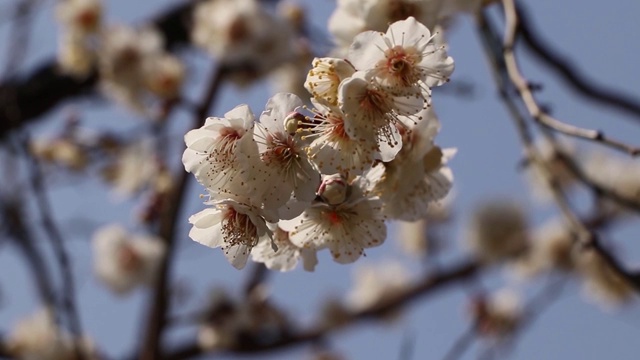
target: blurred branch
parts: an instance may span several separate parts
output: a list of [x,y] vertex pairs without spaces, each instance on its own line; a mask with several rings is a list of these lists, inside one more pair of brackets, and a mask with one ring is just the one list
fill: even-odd
[[566,168],[570,171],[572,175],[593,191],[597,196],[603,196],[624,207],[637,212],[640,213],[640,203],[636,200],[619,193],[615,188],[611,188],[604,185],[600,184],[589,177],[577,163],[576,161],[565,154],[556,151],[555,158],[561,161]]
[[7,52],[7,57],[5,65],[4,74],[1,78],[8,76],[16,70],[26,57],[26,53],[28,48],[30,39],[32,14],[35,6],[39,4],[41,0],[21,0],[16,4],[12,14],[14,23],[11,32]]
[[542,38],[536,35],[540,33],[533,25],[521,3],[516,6],[517,16],[519,20],[518,24],[517,31],[528,48],[543,63],[558,74],[569,85],[582,96],[618,110],[628,113],[630,115],[640,118],[640,99],[633,98],[613,88],[609,88],[600,84],[597,84],[585,78],[577,69],[574,63],[560,55],[546,43]]
[[13,359],[13,356],[11,355],[9,350],[6,345],[6,341],[4,336],[0,335],[0,359]]
[[[347,326],[353,325],[370,320],[379,320],[386,314],[434,293],[447,287],[474,277],[482,268],[480,264],[472,261],[465,261],[447,270],[431,275],[427,275],[424,279],[410,287],[403,292],[371,307],[360,311],[346,312],[339,323],[321,323],[307,330],[293,331],[289,334],[273,342],[268,343],[252,342],[241,342],[230,348],[219,350],[226,353],[241,354],[252,354],[278,350],[316,341],[329,335]],[[196,343],[188,343],[173,349],[161,359],[170,360],[186,359],[205,354],[208,350],[203,349]]]
[[[0,139],[4,138],[11,130],[25,126],[29,123],[43,119],[43,115],[65,101],[76,97],[94,95],[94,91],[99,79],[95,68],[86,78],[79,78],[60,72],[55,59],[50,59],[38,66],[35,70],[24,76],[14,76],[0,85]],[[190,0],[175,6],[157,16],[150,21],[162,33],[167,49],[174,49],[183,44],[188,43],[190,35],[190,19],[193,8],[200,1]]]
[[[184,194],[187,192],[190,176],[180,165],[178,180],[160,218],[158,235],[165,241],[165,255],[159,270],[151,296],[150,312],[140,358],[143,359],[154,360],[159,358],[162,333],[167,321],[170,294],[168,288],[175,243],[178,237],[177,226],[178,215],[182,213],[182,208],[184,204]],[[212,104],[229,69],[219,66],[213,71],[205,92],[193,116],[192,128],[197,128],[203,125]]]
[[9,199],[5,196],[0,203],[3,218],[7,219],[9,237],[14,240],[14,243],[23,255],[34,278],[37,289],[42,300],[50,308],[55,309],[55,297],[51,279],[49,275],[51,274],[42,255],[35,246],[35,242],[31,235],[27,230],[23,221],[27,217],[23,214],[22,209],[15,199]]
[[[49,239],[60,268],[62,276],[62,287],[61,296],[62,306],[66,313],[70,331],[77,338],[82,337],[82,328],[77,309],[75,299],[75,287],[71,263],[65,247],[63,238],[59,229],[52,215],[53,213],[43,181],[44,176],[37,159],[29,153],[29,143],[28,139],[23,139],[22,144],[25,157],[28,162],[29,172],[29,176],[33,193],[42,222],[44,232]],[[85,358],[76,346],[78,360]]]
[[473,324],[461,334],[452,345],[442,360],[452,360],[459,359],[464,353],[473,343],[476,338],[476,326],[477,325]]

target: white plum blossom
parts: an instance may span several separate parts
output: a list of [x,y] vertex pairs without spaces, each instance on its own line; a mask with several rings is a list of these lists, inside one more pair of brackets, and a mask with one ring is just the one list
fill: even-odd
[[91,72],[95,59],[95,55],[94,51],[85,40],[83,36],[72,33],[67,34],[62,34],[59,44],[58,51],[57,62],[62,72],[78,77],[82,77],[86,76]]
[[136,287],[144,285],[150,285],[154,279],[165,251],[164,243],[158,238],[150,236],[128,234],[120,225],[114,224],[100,228],[93,236],[93,247],[95,262],[95,271],[98,278],[115,293],[121,295],[128,293]]
[[530,245],[526,254],[514,264],[517,275],[528,278],[546,272],[556,271],[566,273],[573,273],[576,269],[576,263],[578,256],[575,242],[570,230],[565,223],[557,219],[553,219],[532,231]]
[[320,183],[320,174],[310,161],[305,150],[308,143],[298,129],[305,116],[299,112],[303,105],[302,100],[293,94],[279,93],[269,99],[265,110],[260,117],[260,122],[256,127],[253,136],[258,148],[259,156],[262,162],[266,177],[270,184],[264,195],[265,208],[279,209],[281,218],[293,218],[302,212],[301,204],[309,204],[314,200],[316,191]]
[[442,149],[434,145],[434,140],[441,126],[430,107],[422,113],[423,120],[416,126],[403,132],[404,136],[403,147],[396,157],[391,161],[379,164],[367,174],[375,183],[374,191],[384,203],[384,214],[390,218],[408,221],[414,221],[426,217],[430,206],[435,202],[444,198],[452,188],[453,174],[446,164],[456,151],[452,149]]
[[[361,174],[372,166],[376,158],[385,157],[393,157],[397,151],[386,146],[378,147],[376,139],[357,139],[346,133],[344,115],[338,107],[328,107],[315,102],[315,115],[307,131],[311,133],[303,137],[313,139],[307,150],[308,156],[323,174],[339,173],[357,175]],[[391,153],[380,156],[380,149]]]
[[470,226],[467,231],[466,243],[471,251],[481,260],[487,262],[496,262],[514,259],[524,255],[529,245],[528,225],[524,212],[518,204],[508,201],[495,201],[481,205],[475,210]]
[[278,248],[275,252],[271,242],[268,238],[261,241],[251,250],[251,259],[256,262],[264,263],[266,267],[272,270],[283,271],[289,271],[295,268],[298,262],[302,260],[304,270],[313,272],[317,263],[316,250],[312,248],[301,248],[292,243],[287,232],[276,226],[273,232],[273,241]]
[[409,271],[402,263],[393,261],[376,264],[369,264],[356,267],[353,274],[353,279],[354,285],[347,295],[347,303],[350,308],[356,311],[365,310],[399,294],[409,286],[411,277]]
[[[540,156],[542,161],[546,164],[549,172],[553,174],[555,186],[563,190],[570,190],[577,182],[574,174],[558,156],[559,153],[565,156],[574,157],[579,154],[576,144],[566,141],[559,140],[552,142],[545,137],[541,137],[536,140],[534,145]],[[528,164],[526,174],[531,185],[533,198],[542,203],[552,201],[554,197],[547,181],[547,174],[536,164]]]
[[389,26],[386,34],[375,31],[364,32],[355,37],[349,49],[348,60],[359,70],[370,69],[375,80],[380,86],[394,96],[421,96],[423,88],[441,85],[447,81],[454,69],[454,63],[452,58],[448,56],[444,46],[436,46],[433,41],[434,37],[426,26],[416,21],[415,17],[409,17],[408,19],[396,22]]
[[402,127],[405,122],[404,118],[410,118],[414,123],[420,120],[416,114],[423,110],[426,106],[424,99],[418,96],[394,96],[373,82],[373,71],[358,71],[340,83],[338,95],[339,106],[344,115],[344,130],[351,137],[359,140],[376,139],[380,148],[385,146],[391,149],[387,152],[381,151],[383,161],[390,161],[400,149],[402,145],[402,139],[398,127]]
[[338,102],[338,89],[341,82],[352,75],[356,71],[352,65],[344,59],[336,58],[315,58],[312,63],[313,68],[309,71],[304,85],[308,91],[314,98],[318,102],[332,106],[336,106]]
[[82,356],[82,358],[87,360],[98,359],[92,341],[85,337],[79,339],[75,339],[69,334],[65,332],[56,324],[53,311],[48,308],[44,308],[23,319],[17,324],[9,335],[6,340],[6,349],[10,355],[18,359],[33,360],[79,360],[76,349],[77,348]]
[[[382,244],[386,237],[386,219],[415,220],[426,217],[432,205],[446,196],[452,187],[453,175],[446,162],[455,154],[455,149],[442,149],[434,144],[440,126],[431,107],[431,87],[444,84],[453,70],[453,61],[427,28],[411,17],[395,14],[403,20],[392,25],[387,34],[372,32],[360,35],[352,45],[349,58],[315,58],[304,85],[311,95],[311,107],[304,106],[300,97],[291,93],[278,93],[269,100],[257,123],[247,105],[236,108],[221,118],[209,118],[202,128],[190,131],[185,137],[187,148],[183,155],[184,166],[205,187],[209,198],[204,204],[213,206],[190,217],[191,239],[211,247],[220,247],[234,267],[241,269],[249,257],[271,269],[285,271],[292,270],[302,258],[305,270],[312,270],[317,263],[316,252],[328,249],[335,261],[342,264],[352,263],[362,256],[365,250]],[[203,2],[196,11],[196,25],[193,33],[194,41],[217,52],[223,63],[235,58],[236,65],[246,65],[240,51],[229,55],[219,52],[227,46],[252,46],[253,32],[261,24],[254,24],[256,1],[243,0],[233,4],[226,0]],[[397,5],[399,13],[406,2],[367,0],[351,6],[372,6],[372,12],[386,11]],[[205,20],[217,18],[225,14],[218,23],[204,24]],[[298,28],[297,14],[291,13],[293,27]],[[247,43],[233,45],[226,42],[249,39]]]
[[386,226],[381,211],[381,201],[363,191],[365,178],[357,178],[351,186],[347,200],[336,206],[323,203],[316,203],[305,210],[301,215],[294,219],[280,222],[280,227],[289,233],[291,241],[299,247],[309,247],[317,249],[328,248],[333,258],[336,262],[344,264],[354,262],[364,254],[364,249],[381,245],[386,237]]
[[172,179],[167,170],[156,157],[155,150],[155,143],[150,139],[144,139],[128,145],[121,150],[115,163],[107,167],[103,173],[104,177],[113,187],[115,192],[119,198],[123,198],[134,195],[147,188],[152,188],[160,192],[165,192],[169,190],[172,184]]
[[440,10],[442,3],[450,0],[353,0],[338,0],[336,9],[332,14],[328,22],[329,31],[333,36],[340,50],[348,47],[355,36],[366,30],[383,31],[392,23],[406,19],[411,16],[415,17],[418,21],[431,28],[435,26],[440,15]]
[[582,279],[583,287],[583,292],[588,300],[592,300],[605,309],[609,310],[618,307],[631,300],[635,291],[628,281],[618,274],[599,253],[592,249],[584,249],[578,254],[576,262],[578,271]]
[[185,69],[183,63],[175,56],[164,53],[150,58],[145,63],[143,68],[145,85],[150,92],[160,98],[167,99],[174,99],[179,95],[180,89],[185,77]]
[[513,333],[521,323],[523,312],[523,306],[521,298],[519,294],[510,289],[502,289],[497,291],[487,298],[483,297],[477,299],[472,307],[472,315],[477,328],[480,335],[486,336],[497,340],[501,340]]
[[[236,195],[233,189],[234,182],[239,183],[243,177],[242,173],[252,167],[251,161],[257,162],[257,148],[253,140],[255,117],[247,105],[240,105],[226,113],[223,118],[209,117],[201,128],[189,131],[185,136],[185,140],[187,147],[183,154],[182,160],[186,171],[193,173],[198,181],[205,186],[214,194],[219,193],[223,197],[229,194]],[[255,187],[249,191],[256,191]]]
[[193,43],[209,51],[212,55],[225,64],[249,67],[258,74],[266,73],[288,59],[292,53],[291,48],[292,30],[288,23],[276,17],[264,9],[257,0],[210,0],[199,3],[194,12],[194,23],[192,33]]
[[148,59],[159,55],[162,51],[163,40],[156,30],[149,28],[138,30],[123,26],[113,26],[103,33],[98,55],[102,88],[113,98],[141,112],[145,112],[144,97],[144,71],[145,63]]
[[403,253],[410,257],[419,259],[424,257],[429,252],[429,245],[428,232],[427,230],[428,224],[427,220],[423,218],[412,222],[400,221],[398,224],[397,239],[399,247]]
[[258,207],[252,204],[250,199],[240,196],[208,203],[213,206],[190,216],[189,221],[193,226],[188,235],[195,241],[212,248],[221,248],[225,256],[235,268],[242,269],[245,265],[252,249],[261,241],[271,241],[272,232],[267,226],[265,218],[266,214]]
[[56,10],[56,14],[59,22],[64,25],[67,30],[74,34],[84,36],[96,33],[100,28],[102,20],[102,4],[100,0],[65,0],[57,3]]

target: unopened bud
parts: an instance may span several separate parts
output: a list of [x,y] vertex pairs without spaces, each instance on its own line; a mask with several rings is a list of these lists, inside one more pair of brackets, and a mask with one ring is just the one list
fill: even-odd
[[304,115],[298,112],[294,112],[290,114],[284,119],[284,126],[287,133],[291,135],[295,134],[299,126],[299,123],[303,121],[306,117]]
[[333,174],[335,175],[325,176],[318,190],[317,195],[321,197],[324,202],[330,205],[339,205],[345,202],[348,194],[348,185],[345,179],[342,175],[338,174]]

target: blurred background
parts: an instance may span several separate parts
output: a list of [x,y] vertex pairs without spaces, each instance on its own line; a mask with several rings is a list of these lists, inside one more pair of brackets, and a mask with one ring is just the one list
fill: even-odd
[[[523,281],[513,266],[503,263],[484,267],[474,275],[407,303],[393,321],[365,319],[341,328],[316,343],[303,343],[254,354],[222,352],[211,358],[313,359],[321,348],[343,359],[428,359],[452,358],[563,359],[637,359],[636,339],[640,336],[640,313],[633,294],[619,304],[604,303],[589,295],[576,277],[554,274]],[[499,96],[474,15],[461,13],[448,22],[445,36],[456,67],[450,83],[433,91],[433,104],[443,127],[436,141],[440,146],[458,148],[449,164],[454,174],[454,189],[444,204],[449,216],[431,235],[426,256],[414,257],[401,249],[402,224],[388,222],[389,236],[382,246],[366,250],[366,256],[349,265],[338,265],[323,251],[315,271],[269,272],[264,283],[271,300],[302,328],[315,325],[322,315],[328,299],[344,300],[354,287],[356,269],[365,266],[378,267],[393,260],[404,265],[413,279],[454,267],[475,256],[465,247],[475,213],[483,204],[505,201],[516,204],[525,214],[531,232],[561,215],[553,201],[541,199],[523,165],[523,150],[514,125]],[[149,228],[141,219],[154,195],[148,190],[136,192],[119,191],[103,175],[111,160],[107,155],[87,153],[88,165],[76,170],[43,162],[41,179],[69,258],[75,286],[75,302],[83,331],[107,359],[135,358],[145,335],[151,292],[144,287],[119,296],[95,278],[92,238],[98,228],[116,222],[132,232],[149,233]],[[570,66],[594,83],[640,98],[636,81],[640,76],[637,65],[640,3],[630,0],[607,1],[520,1],[537,36],[572,62]],[[81,128],[82,137],[93,138],[106,134],[130,142],[152,138],[158,134],[157,111],[149,115],[98,91],[58,103],[29,124],[2,134],[0,193],[14,195],[23,202],[23,223],[33,235],[34,244],[50,269],[57,269],[57,259],[38,211],[38,199],[28,185],[29,161],[9,144],[20,139],[53,139],[72,123]],[[161,347],[171,349],[196,341],[200,323],[189,316],[200,313],[215,291],[239,299],[255,271],[251,265],[240,271],[231,267],[220,250],[207,248],[188,238],[189,216],[205,208],[199,195],[206,191],[190,175],[184,205],[177,217],[176,239],[169,288],[174,299],[167,316],[177,320],[167,325]],[[56,21],[56,2],[44,0],[20,1],[0,0],[0,45],[3,82],[26,78],[44,63],[56,60],[64,26]],[[577,126],[606,130],[606,134],[631,144],[640,144],[636,117],[582,97],[524,47],[517,52],[523,74],[541,87],[537,100],[556,117]],[[20,321],[43,307],[30,265],[19,246],[0,231],[0,338],[7,339]],[[514,333],[498,338],[473,333],[472,303],[505,287],[519,294],[523,306],[545,294],[551,294]],[[224,80],[206,115],[218,116],[244,102],[258,115],[275,91],[273,73],[246,81]],[[183,135],[192,127],[193,115],[178,104],[163,122],[159,151],[170,175],[182,172]],[[186,1],[168,0],[137,2],[112,0],[102,2],[105,24],[142,25]],[[198,102],[218,61],[195,46],[181,46],[176,53],[186,68],[180,98]],[[309,45],[317,57],[332,50],[327,22],[337,3],[327,0],[294,2],[303,10]],[[640,259],[637,213],[600,233],[631,269]],[[588,141],[566,140],[577,154],[603,153],[605,164],[622,160],[630,173],[638,161]],[[576,208],[589,209],[592,204],[589,189],[567,190]],[[500,5],[494,4],[486,10],[501,30],[504,22]],[[21,32],[23,49],[16,64],[8,66]],[[62,287],[61,271],[50,272],[55,287]],[[25,3],[31,3],[26,16],[13,12]],[[262,3],[272,14],[280,4],[270,1]],[[132,168],[143,172],[145,160]],[[622,171],[602,166],[602,173]],[[461,354],[450,352],[459,347]]]

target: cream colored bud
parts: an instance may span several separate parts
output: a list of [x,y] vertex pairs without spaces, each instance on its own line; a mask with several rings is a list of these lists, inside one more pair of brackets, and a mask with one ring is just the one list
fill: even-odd
[[346,181],[342,175],[338,174],[333,174],[335,175],[325,176],[319,188],[317,193],[322,199],[326,203],[330,205],[339,205],[343,203],[346,199],[348,195],[348,185]]
[[294,112],[290,114],[284,119],[284,127],[288,134],[292,135],[295,134],[299,126],[300,122],[304,121],[305,117],[304,115],[298,112]]

